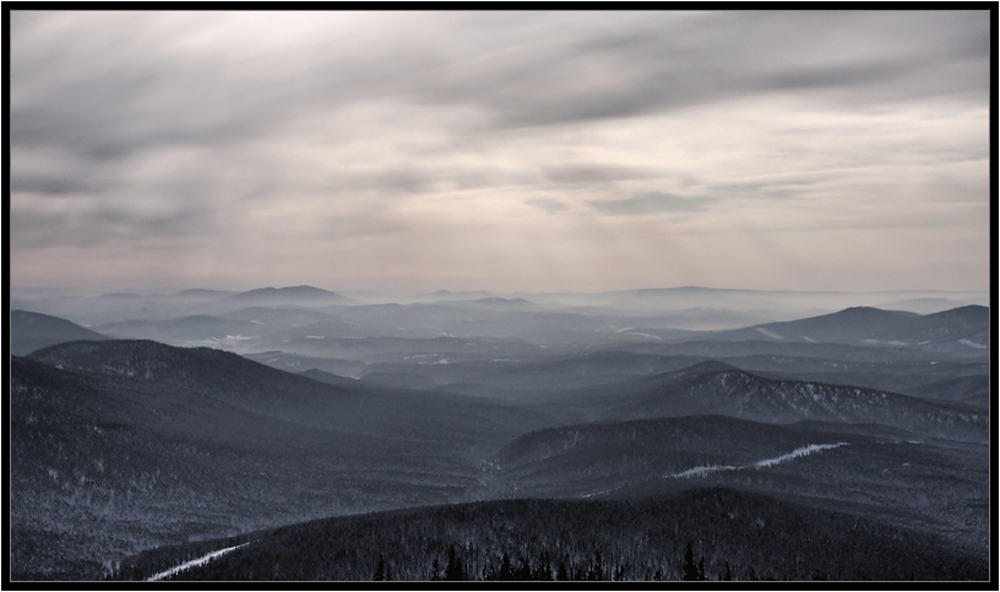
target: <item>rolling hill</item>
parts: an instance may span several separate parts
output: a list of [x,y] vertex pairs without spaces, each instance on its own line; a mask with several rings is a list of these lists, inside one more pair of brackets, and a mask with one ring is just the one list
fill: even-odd
[[22,310],[12,310],[10,317],[10,342],[12,355],[24,355],[41,348],[62,343],[81,340],[104,340],[110,338],[102,334],[83,327],[64,319],[50,315]]
[[334,386],[278,370],[218,350],[176,348],[148,341],[71,342],[37,351],[29,358],[13,357],[11,412],[12,490],[19,492],[11,512],[14,571],[23,577],[94,577],[101,563],[157,545],[330,515],[405,506],[477,499],[481,491],[482,458],[520,432],[548,424],[536,413],[450,395],[375,388],[359,384]]
[[597,498],[614,499],[670,494],[683,490],[714,485],[781,496],[806,505],[837,510],[937,534],[971,550],[984,548],[988,537],[989,445],[914,438],[904,431],[867,424],[851,425],[808,421],[783,426],[714,415],[671,418],[582,424],[542,429],[519,437],[499,452],[491,464],[494,497]]
[[840,385],[764,378],[715,361],[710,361],[672,372],[589,389],[583,388],[551,394],[546,401],[532,406],[552,414],[566,423],[718,414],[770,423],[791,423],[804,420],[850,423],[872,423],[902,429],[916,434],[974,442],[987,442],[989,437],[989,416],[980,409],[961,404],[915,398],[894,393]]
[[709,338],[734,341],[769,340],[814,343],[839,343],[889,347],[914,347],[934,351],[960,351],[985,347],[988,343],[989,325],[989,308],[982,306],[971,305],[926,315],[901,311],[888,311],[870,307],[853,307],[831,314],[791,321],[762,324],[742,329],[716,332]]

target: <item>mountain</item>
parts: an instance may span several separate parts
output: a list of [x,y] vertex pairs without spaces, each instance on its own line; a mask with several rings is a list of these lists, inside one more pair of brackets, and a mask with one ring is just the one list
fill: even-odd
[[719,332],[716,338],[738,340],[765,339],[831,343],[858,343],[873,336],[887,334],[909,327],[913,320],[920,318],[919,314],[902,311],[886,311],[871,307],[852,307],[831,314],[790,321],[763,324],[737,330]]
[[495,497],[615,498],[657,495],[714,485],[793,497],[798,503],[856,514],[906,527],[933,532],[969,548],[982,548],[988,538],[990,465],[988,444],[946,442],[930,439],[917,439],[904,431],[867,424],[851,425],[814,421],[777,425],[714,415],[582,424],[542,429],[519,437],[499,452],[492,464]]
[[366,365],[362,362],[332,358],[316,358],[291,354],[276,350],[272,350],[254,354],[244,354],[245,358],[288,372],[301,374],[305,369],[322,371],[331,375],[353,378],[359,378]]
[[989,324],[989,308],[977,305],[971,305],[926,315],[901,311],[888,311],[870,307],[853,307],[831,314],[791,321],[767,323],[742,329],[717,332],[707,338],[740,341],[761,339],[792,342],[857,344],[875,346],[906,346],[938,351],[966,351],[970,349],[985,349],[988,344]]
[[637,481],[667,480],[670,485],[697,483],[699,479],[689,479],[699,472],[712,472],[707,467],[726,467],[732,471],[809,446],[833,446],[846,440],[855,441],[858,437],[828,432],[813,432],[790,425],[775,425],[716,415],[701,415],[655,419],[577,424],[543,429],[520,436],[501,450],[494,461],[494,468],[504,476],[503,482],[520,496],[541,497],[587,497],[624,488]]
[[504,500],[403,510],[313,521],[241,536],[152,551],[125,561],[114,579],[144,580],[192,558],[227,549],[224,555],[166,578],[179,581],[276,579],[290,581],[336,580],[361,582],[387,573],[391,580],[500,579],[679,580],[699,564],[706,579],[761,580],[986,580],[989,576],[988,558],[972,556],[934,536],[888,526],[854,516],[808,507],[770,496],[715,487],[632,501]]
[[300,304],[334,304],[350,302],[348,298],[337,293],[305,285],[300,286],[279,288],[269,287],[251,290],[233,295],[229,299],[257,305]]
[[10,334],[11,354],[16,355],[25,355],[37,349],[71,341],[86,340],[104,340],[109,338],[103,334],[87,329],[67,320],[57,317],[39,313],[22,310],[13,310],[10,316]]
[[[939,353],[914,348],[892,347],[875,347],[859,344],[823,343],[770,339],[761,335],[756,340],[741,340],[749,335],[745,333],[731,340],[719,338],[710,334],[703,334],[686,341],[675,343],[663,343],[649,342],[618,345],[618,349],[636,353],[670,356],[677,355],[702,356],[716,359],[755,356],[778,356],[790,358],[808,358],[857,363],[922,361],[938,361],[945,358]],[[964,348],[975,353],[980,350]]]
[[347,378],[314,368],[298,373],[299,375],[319,382],[336,386],[352,386],[357,383],[357,379]]
[[790,423],[807,420],[847,423],[873,423],[905,430],[917,434],[974,442],[987,442],[989,437],[989,414],[968,405],[921,399],[893,393],[840,385],[764,378],[712,360],[680,370],[593,389],[568,390],[537,404],[538,409],[548,411],[569,423],[717,414],[770,423]]
[[146,341],[73,342],[36,351],[30,358],[12,357],[11,394],[11,490],[18,492],[11,509],[13,571],[27,577],[89,579],[100,574],[100,563],[155,546],[196,537],[217,536],[325,516],[407,506],[478,499],[481,493],[482,460],[523,430],[549,425],[538,414],[497,404],[441,394],[376,388],[345,380],[336,386],[270,368],[230,353],[204,348],[183,349]]
[[509,433],[502,423],[531,415],[508,407],[494,408],[481,402],[454,395],[370,387],[355,381],[337,387],[267,366],[226,351],[204,348],[180,348],[145,340],[122,340],[101,342],[79,342],[42,349],[31,354],[31,359],[66,369],[125,377],[191,390],[260,415],[294,423],[361,434],[423,439],[456,439],[471,450],[495,442]]
[[439,444],[345,432],[269,417],[187,388],[131,377],[67,371],[16,356],[12,362],[11,437],[11,490],[17,492],[10,509],[12,571],[50,578],[93,579],[100,574],[100,564],[154,546],[185,541],[192,537],[217,536],[321,516],[394,507],[407,503],[438,503],[449,501],[473,480],[478,469],[449,450],[455,446],[446,439]]
[[898,300],[890,302],[884,302],[875,304],[878,308],[892,310],[903,310],[923,314],[927,314],[945,311],[962,305],[963,303],[952,299],[937,297],[925,297],[921,298],[917,298]]

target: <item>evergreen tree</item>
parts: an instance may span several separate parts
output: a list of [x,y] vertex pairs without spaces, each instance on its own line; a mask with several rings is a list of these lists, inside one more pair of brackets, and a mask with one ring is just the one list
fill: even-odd
[[593,563],[587,573],[586,579],[589,581],[599,581],[604,580],[604,571],[602,559],[600,552],[598,550],[595,554],[595,558]]
[[431,573],[430,577],[430,581],[441,581],[440,567],[439,560],[435,557],[432,563]]
[[385,565],[384,558],[380,555],[374,572],[373,581],[386,581]]
[[547,552],[543,550],[539,555],[538,564],[532,573],[532,579],[538,581],[552,581],[553,579],[551,569],[551,565],[549,556]]
[[484,581],[495,581],[499,579],[498,574],[495,568],[491,565],[483,567],[481,579]]
[[467,575],[465,572],[462,559],[456,555],[454,545],[449,545],[448,558],[448,564],[445,571],[445,580],[452,581],[467,580]]
[[[699,570],[699,566],[695,562],[693,552],[692,544],[689,542],[686,548],[682,570],[682,580],[687,581],[696,581],[704,579],[703,572]],[[702,562],[702,570],[703,570],[703,560]]]
[[564,561],[560,561],[557,570],[555,579],[558,581],[568,581],[570,578]]
[[501,560],[501,567],[498,576],[498,580],[505,581],[513,579],[513,572],[512,572],[510,555],[505,551]]
[[524,557],[520,557],[519,560],[521,565],[514,576],[514,580],[525,581],[530,581],[532,578],[532,573],[528,559]]

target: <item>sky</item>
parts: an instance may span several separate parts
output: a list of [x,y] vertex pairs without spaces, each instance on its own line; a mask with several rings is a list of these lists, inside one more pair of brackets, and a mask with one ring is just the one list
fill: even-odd
[[766,290],[988,290],[990,277],[989,88],[990,19],[988,11],[540,12],[252,12],[86,12],[13,10],[10,37],[10,271],[12,285],[242,289],[307,284],[333,290],[587,292],[691,285]]

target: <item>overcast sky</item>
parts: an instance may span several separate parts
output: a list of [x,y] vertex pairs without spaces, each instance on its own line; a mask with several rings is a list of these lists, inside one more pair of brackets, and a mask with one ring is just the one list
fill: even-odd
[[13,12],[11,17],[10,250],[12,283],[19,286],[196,287],[231,289],[307,284],[333,290],[595,291],[691,285],[796,290],[989,289],[989,12],[554,12]]

